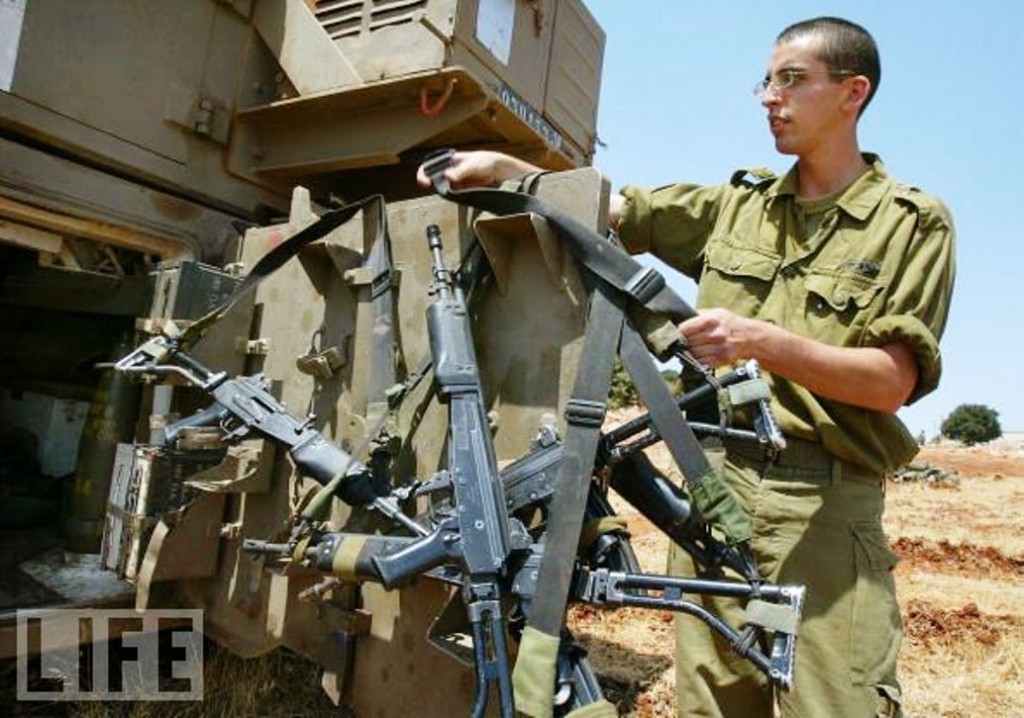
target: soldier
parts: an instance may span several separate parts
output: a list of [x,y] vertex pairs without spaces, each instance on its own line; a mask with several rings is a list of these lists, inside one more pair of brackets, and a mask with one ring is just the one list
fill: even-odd
[[[741,443],[725,442],[725,476],[755,526],[753,547],[764,575],[776,582],[806,584],[808,591],[800,632],[794,691],[777,696],[783,717],[901,716],[901,695],[895,668],[903,630],[891,571],[897,559],[888,546],[881,523],[886,475],[913,458],[918,445],[894,412],[935,389],[942,371],[938,343],[945,325],[954,278],[954,233],[951,217],[941,201],[890,178],[877,156],[860,152],[856,123],[879,87],[880,65],[875,41],[864,28],[843,19],[824,17],[793,24],[776,38],[764,79],[755,87],[779,153],[796,156],[796,164],[781,178],[740,170],[723,186],[676,185],[650,190],[627,186],[611,203],[611,223],[630,252],[650,252],[699,282],[698,315],[679,326],[695,357],[716,368],[753,357],[765,369],[773,390],[773,408],[789,444],[781,459],[771,464]],[[693,617],[679,616],[677,628],[677,691],[680,716],[772,716],[774,698],[763,677],[712,637],[710,630]],[[537,169],[496,152],[459,153],[447,177],[456,185],[493,184]],[[741,609],[730,600],[707,598],[709,604],[736,622]],[[692,573],[687,555],[677,550],[670,557],[670,571]]]

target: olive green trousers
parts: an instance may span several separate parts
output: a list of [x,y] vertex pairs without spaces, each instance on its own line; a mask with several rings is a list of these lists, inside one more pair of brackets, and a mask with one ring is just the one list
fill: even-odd
[[[684,717],[772,718],[776,699],[783,718],[874,718],[878,716],[902,716],[896,664],[903,631],[892,570],[898,560],[889,547],[881,526],[885,485],[881,477],[846,476],[834,470],[776,466],[731,455],[725,462],[725,477],[755,525],[753,548],[763,575],[775,583],[805,584],[807,591],[798,637],[793,691],[775,693],[763,675],[738,656],[697,618],[680,614],[676,619],[677,714]],[[736,626],[742,623],[742,604],[735,599],[692,596]],[[669,557],[669,574],[694,575],[689,555],[674,546]]]

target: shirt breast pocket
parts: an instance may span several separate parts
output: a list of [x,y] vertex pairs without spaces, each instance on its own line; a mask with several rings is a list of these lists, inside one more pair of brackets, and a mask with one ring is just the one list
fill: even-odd
[[[840,331],[843,338],[848,338],[851,331],[859,333],[865,327],[871,316],[876,315],[884,284],[861,276],[822,272],[812,272],[803,279],[806,292],[806,316],[816,338],[824,340]],[[846,344],[842,340],[836,344]],[[841,339],[837,334],[834,339]]]
[[724,307],[744,316],[755,316],[770,292],[781,262],[779,255],[732,242],[727,238],[709,241],[705,257],[705,270],[700,282],[698,305],[704,307]]

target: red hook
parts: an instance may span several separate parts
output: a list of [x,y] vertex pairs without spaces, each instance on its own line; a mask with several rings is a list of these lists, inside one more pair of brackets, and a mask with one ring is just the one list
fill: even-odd
[[441,96],[432,104],[428,100],[428,89],[426,85],[421,86],[419,110],[422,115],[429,117],[437,116],[441,112],[452,95],[457,78],[449,78],[445,89]]

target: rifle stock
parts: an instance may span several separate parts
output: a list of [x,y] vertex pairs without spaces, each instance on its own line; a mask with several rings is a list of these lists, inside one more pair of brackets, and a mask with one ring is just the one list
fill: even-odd
[[473,715],[482,715],[486,705],[486,683],[497,680],[501,716],[511,716],[514,711],[509,660],[505,643],[505,627],[499,599],[501,592],[498,579],[505,570],[511,547],[509,520],[505,506],[504,492],[489,431],[480,377],[473,346],[469,317],[463,293],[444,262],[440,232],[435,224],[426,229],[432,260],[434,282],[431,288],[438,298],[427,309],[427,323],[436,384],[440,400],[449,404],[448,471],[452,481],[463,571],[463,592],[473,636],[477,679]]

